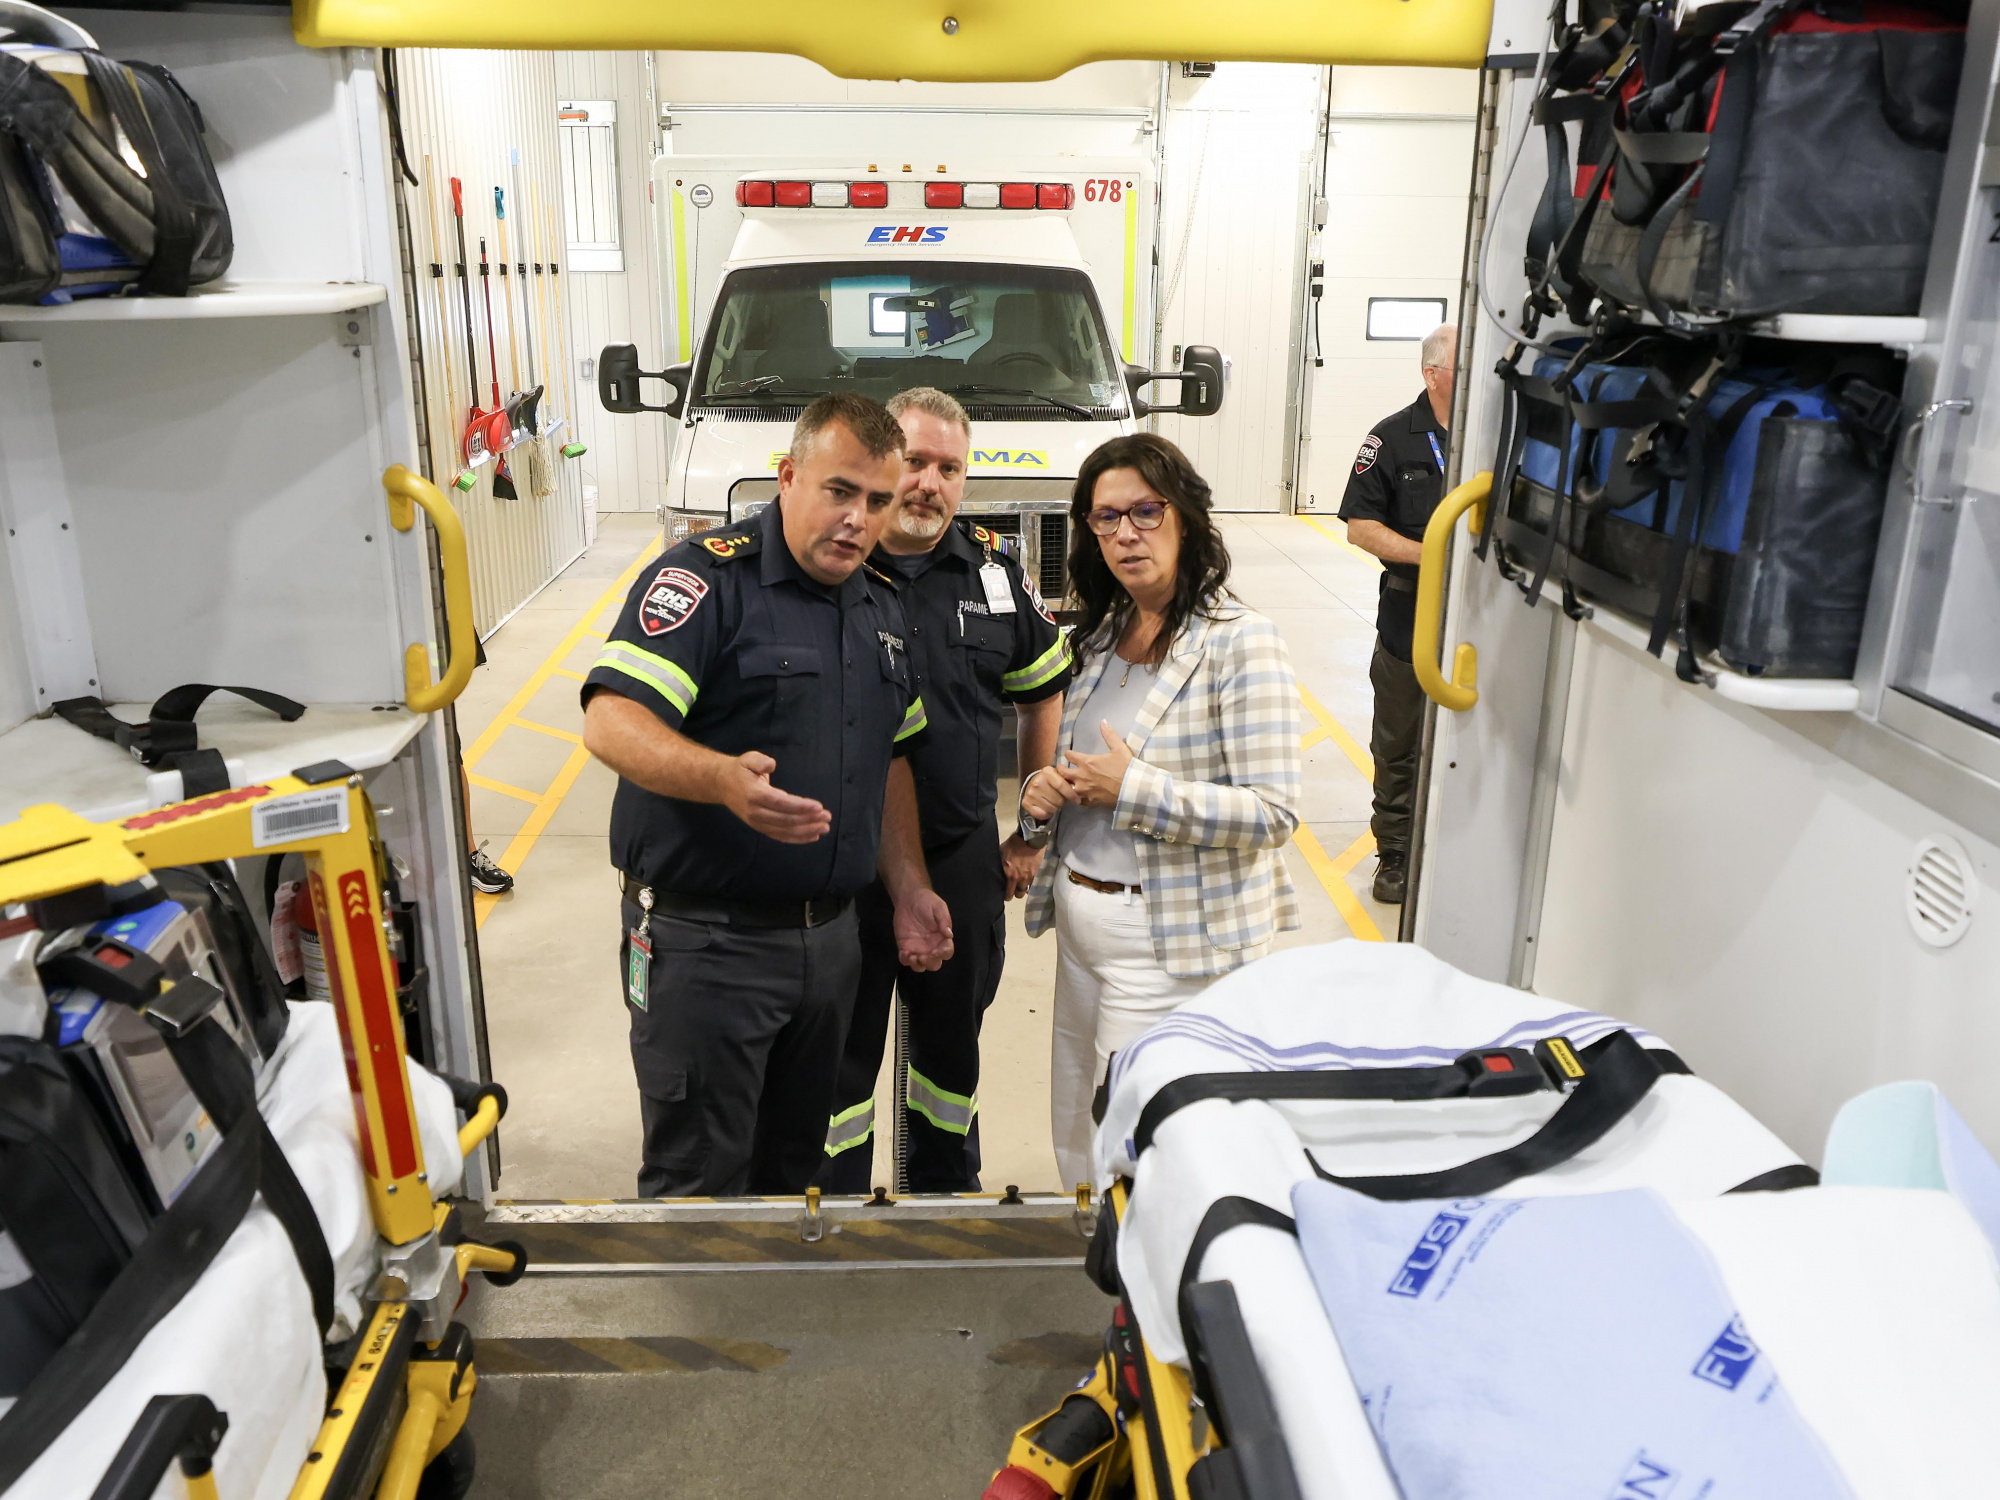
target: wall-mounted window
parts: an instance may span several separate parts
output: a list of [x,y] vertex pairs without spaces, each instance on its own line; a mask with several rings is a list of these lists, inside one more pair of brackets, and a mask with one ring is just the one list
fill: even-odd
[[558,135],[564,192],[568,269],[577,272],[623,272],[624,266],[620,228],[616,138],[616,102],[602,101],[558,101]]
[[1446,321],[1447,301],[1441,298],[1402,298],[1372,297],[1368,299],[1366,339],[1373,341],[1419,341]]

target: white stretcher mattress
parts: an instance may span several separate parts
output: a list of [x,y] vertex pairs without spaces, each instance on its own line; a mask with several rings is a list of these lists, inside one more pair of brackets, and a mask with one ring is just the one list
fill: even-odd
[[[230,1421],[213,1470],[222,1500],[282,1500],[292,1489],[324,1414],[326,1390],[309,1291],[283,1227],[259,1197],[193,1290],[155,1325],[125,1366],[10,1490],[6,1500],[71,1500],[90,1493],[153,1395],[205,1393]],[[335,1265],[336,1321],[329,1338],[343,1338],[361,1322],[361,1294],[378,1268],[377,1238],[367,1208],[356,1124],[335,1015],[326,1003],[293,1002],[287,1036],[259,1082],[259,1106],[319,1217]],[[464,1165],[457,1148],[458,1119],[447,1084],[413,1062],[409,1068],[427,1169],[438,1196],[457,1188]],[[181,1500],[186,1486],[171,1464],[154,1500]]]
[[[1968,1416],[2000,1410],[2000,1279],[1979,1226],[1948,1194],[1836,1187],[1723,1196],[1739,1184],[1801,1159],[1738,1105],[1698,1077],[1668,1074],[1596,1144],[1564,1165],[1497,1190],[1493,1197],[1656,1189],[1714,1257],[1752,1330],[1862,1499],[1977,1492],[1988,1464]],[[1532,1134],[1561,1101],[1552,1092],[1498,1099],[1389,1103],[1206,1100],[1180,1109],[1158,1125],[1152,1146],[1133,1162],[1137,1119],[1151,1096],[1172,1079],[1198,1073],[1447,1063],[1465,1051],[1562,1035],[1581,1047],[1621,1027],[1620,1022],[1466,976],[1414,946],[1341,943],[1279,953],[1227,976],[1117,1058],[1095,1156],[1101,1185],[1126,1175],[1133,1183],[1117,1246],[1118,1271],[1143,1335],[1159,1358],[1186,1365],[1176,1298],[1196,1226],[1220,1197],[1246,1197],[1290,1216],[1293,1186],[1316,1177],[1306,1152],[1340,1176],[1438,1171],[1510,1146]],[[1398,1500],[1397,1486],[1382,1458],[1296,1239],[1280,1230],[1246,1224],[1213,1240],[1198,1278],[1231,1281],[1285,1432],[1305,1500]],[[1878,1370],[1904,1383],[1892,1399],[1877,1400]],[[1644,1045],[1668,1044],[1632,1027]]]

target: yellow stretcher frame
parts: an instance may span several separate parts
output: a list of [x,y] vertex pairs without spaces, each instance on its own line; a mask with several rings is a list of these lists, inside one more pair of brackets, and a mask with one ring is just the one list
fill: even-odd
[[[447,1320],[465,1275],[474,1270],[510,1280],[524,1270],[517,1250],[469,1243],[443,1245],[449,1208],[432,1196],[407,1071],[407,1054],[384,919],[382,890],[387,868],[373,809],[358,773],[327,783],[309,783],[292,774],[197,797],[120,820],[96,824],[54,804],[39,804],[0,828],[0,907],[135,882],[152,870],[257,855],[303,855],[353,1093],[370,1211],[376,1230],[391,1247],[429,1251],[446,1270]],[[363,1417],[395,1408],[367,1398],[385,1373],[403,1376],[402,1411],[375,1494],[376,1500],[411,1500],[424,1467],[459,1434],[476,1382],[468,1342],[463,1362],[416,1357],[386,1365],[366,1354],[424,1308],[392,1297],[375,1305],[362,1347],[292,1492],[292,1500],[319,1500],[352,1440],[373,1436]],[[289,841],[258,842],[258,811],[291,796],[331,792],[345,797],[343,828]],[[499,1122],[499,1103],[488,1095],[461,1131],[457,1146],[469,1154]],[[428,1343],[434,1352],[449,1330],[440,1327]]]
[[1472,68],[1483,64],[1491,27],[1491,0],[1188,0],[1105,0],[1083,8],[1061,0],[773,0],[754,6],[646,3],[641,0],[578,0],[556,7],[525,0],[294,0],[294,37],[304,46],[736,51],[799,54],[844,78],[951,82],[1048,80],[1090,61],[1180,59],[1426,66]]

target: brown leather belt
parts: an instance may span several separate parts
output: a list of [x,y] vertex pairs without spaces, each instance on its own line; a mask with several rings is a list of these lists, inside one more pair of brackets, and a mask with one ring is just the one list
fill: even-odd
[[1135,894],[1141,893],[1141,886],[1136,883],[1129,885],[1116,882],[1103,881],[1081,874],[1073,869],[1066,869],[1068,879],[1073,883],[1101,893],[1115,895],[1129,892]]

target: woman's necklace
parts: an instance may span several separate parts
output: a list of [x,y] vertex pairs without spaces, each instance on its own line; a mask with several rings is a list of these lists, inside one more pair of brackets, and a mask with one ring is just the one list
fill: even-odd
[[[1127,686],[1131,670],[1136,665],[1141,665],[1140,662],[1124,659],[1121,651],[1121,660],[1125,660],[1125,666],[1118,685],[1121,689]],[[1151,663],[1146,663],[1149,673],[1152,669]],[[1137,644],[1135,640],[1128,644]]]

